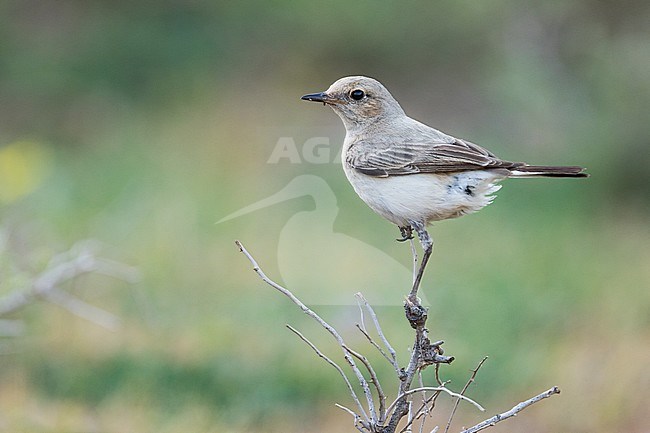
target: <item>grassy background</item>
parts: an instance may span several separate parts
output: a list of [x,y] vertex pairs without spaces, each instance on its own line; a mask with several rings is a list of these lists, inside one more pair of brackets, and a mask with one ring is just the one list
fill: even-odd
[[[342,75],[363,74],[381,79],[413,117],[484,145],[504,158],[542,164],[582,164],[593,174],[589,180],[507,181],[494,205],[473,216],[433,226],[436,249],[424,283],[432,311],[429,328],[458,360],[442,374],[458,389],[483,354],[491,356],[471,393],[494,413],[557,383],[564,393],[492,431],[648,432],[649,428],[650,363],[650,152],[649,6],[643,1],[518,2],[510,0],[389,3],[336,1],[321,5],[280,0],[268,2],[72,2],[10,1],[0,4],[0,207],[5,240],[0,288],[5,293],[20,286],[21,278],[42,269],[48,257],[87,237],[103,242],[105,255],[138,266],[144,277],[135,287],[92,275],[79,280],[69,290],[123,318],[123,327],[114,334],[50,305],[37,304],[24,311],[25,335],[4,341],[0,367],[0,429],[10,432],[130,432],[352,431],[348,416],[332,407],[333,401],[349,404],[345,389],[335,373],[283,327],[288,322],[299,328],[328,353],[337,353],[327,336],[280,296],[261,284],[232,243],[241,238],[272,277],[280,278],[278,259],[282,229],[296,213],[314,210],[314,201],[303,196],[218,225],[216,220],[278,191],[299,175],[312,174],[324,179],[335,194],[338,208],[332,231],[369,244],[409,267],[409,248],[393,241],[397,231],[362,204],[346,182],[339,164],[305,162],[303,143],[313,137],[328,137],[333,161],[343,138],[343,125],[328,109],[298,101],[301,94],[323,90]],[[303,246],[297,257],[316,252],[350,266],[313,275],[314,284],[338,289],[361,270],[371,278],[376,269],[352,250],[325,251],[314,232],[293,233]],[[397,283],[391,300],[377,310],[404,363],[410,339],[399,305],[409,282]],[[356,307],[321,306],[318,310],[360,348],[371,353],[355,329]],[[295,141],[302,163],[266,163],[281,136]],[[458,417],[459,425],[481,421],[481,415],[466,407]],[[377,360],[386,377],[391,370]]]

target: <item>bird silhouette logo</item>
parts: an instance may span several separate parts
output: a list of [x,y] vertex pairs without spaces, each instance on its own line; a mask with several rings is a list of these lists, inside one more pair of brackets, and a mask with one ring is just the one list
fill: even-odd
[[[278,268],[284,284],[293,291],[308,305],[352,305],[356,300],[349,294],[360,291],[371,304],[377,306],[395,306],[403,304],[402,292],[412,283],[412,273],[407,267],[381,250],[354,237],[334,231],[334,223],[339,210],[335,193],[325,180],[315,175],[301,175],[294,178],[280,191],[228,215],[216,223],[221,223],[294,199],[306,196],[311,197],[315,205],[313,209],[300,211],[291,216],[281,229],[277,249]],[[429,304],[422,292],[420,296],[423,304]]]

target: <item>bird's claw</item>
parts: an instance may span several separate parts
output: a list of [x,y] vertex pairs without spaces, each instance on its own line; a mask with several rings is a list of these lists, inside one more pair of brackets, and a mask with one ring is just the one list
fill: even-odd
[[402,238],[399,238],[395,240],[399,242],[404,242],[409,240],[414,239],[413,234],[413,230],[411,226],[408,226],[404,227],[399,227],[399,228]]

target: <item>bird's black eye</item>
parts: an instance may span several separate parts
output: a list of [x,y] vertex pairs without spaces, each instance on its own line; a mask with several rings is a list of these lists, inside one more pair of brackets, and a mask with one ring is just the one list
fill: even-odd
[[364,98],[365,96],[365,94],[363,90],[359,89],[355,89],[350,92],[350,97],[355,100],[358,101]]

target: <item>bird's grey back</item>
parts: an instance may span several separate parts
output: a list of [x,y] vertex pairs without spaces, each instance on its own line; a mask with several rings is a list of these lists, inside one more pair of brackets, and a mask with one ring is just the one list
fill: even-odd
[[485,168],[511,168],[521,164],[502,160],[487,150],[471,142],[459,139],[415,120],[405,115],[389,117],[358,131],[347,131],[344,162],[351,167],[365,174],[375,176],[405,175],[419,173],[442,173]]

